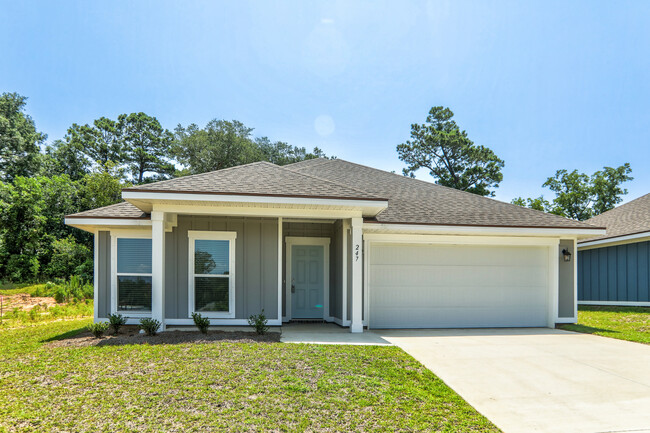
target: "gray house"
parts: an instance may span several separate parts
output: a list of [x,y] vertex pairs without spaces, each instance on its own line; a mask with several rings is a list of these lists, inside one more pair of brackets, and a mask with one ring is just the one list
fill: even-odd
[[595,305],[650,306],[650,193],[639,198],[588,220],[592,224],[606,227],[607,234],[581,241],[578,246],[579,254],[578,266],[579,278],[578,300],[580,304]]
[[123,189],[123,203],[66,216],[66,223],[95,234],[95,320],[105,320],[109,314],[119,312],[133,322],[142,317],[153,317],[167,325],[190,325],[193,311],[209,317],[214,325],[243,325],[249,316],[264,310],[272,326],[291,320],[325,320],[360,332],[365,328],[516,327],[543,327],[576,321],[576,260],[566,261],[562,251],[575,251],[577,241],[606,233],[602,228],[337,159],[315,159],[282,167],[262,162]]

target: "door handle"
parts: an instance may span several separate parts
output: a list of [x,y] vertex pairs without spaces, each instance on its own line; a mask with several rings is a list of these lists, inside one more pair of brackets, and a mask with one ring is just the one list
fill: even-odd
[[293,283],[291,286],[291,293],[295,293],[295,286]]

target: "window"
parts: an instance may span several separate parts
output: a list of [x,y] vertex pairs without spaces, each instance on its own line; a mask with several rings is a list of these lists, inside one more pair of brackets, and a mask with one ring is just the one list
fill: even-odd
[[129,316],[150,315],[151,311],[152,289],[152,243],[150,237],[141,237],[125,235],[124,237],[114,236],[112,244],[113,256],[113,265],[112,286],[113,290],[112,301],[112,310]]
[[189,313],[197,312],[207,317],[234,317],[234,299],[235,277],[234,256],[236,232],[188,231],[189,243]]

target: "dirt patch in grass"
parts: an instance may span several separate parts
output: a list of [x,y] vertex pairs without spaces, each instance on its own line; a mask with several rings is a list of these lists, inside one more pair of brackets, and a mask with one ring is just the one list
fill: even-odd
[[168,331],[152,336],[141,334],[137,326],[126,326],[116,335],[108,334],[99,339],[93,336],[89,331],[85,331],[48,342],[49,347],[77,347],[100,346],[117,346],[142,344],[149,345],[195,343],[203,344],[220,342],[243,343],[276,343],[280,341],[280,332],[269,332],[263,335],[259,335],[253,332],[233,331],[210,331],[206,334],[192,331]]
[[19,293],[21,294],[9,295],[4,295],[3,304],[4,312],[6,313],[12,309],[17,308],[24,311],[29,311],[37,305],[45,309],[58,304],[53,297],[33,297],[26,293]]

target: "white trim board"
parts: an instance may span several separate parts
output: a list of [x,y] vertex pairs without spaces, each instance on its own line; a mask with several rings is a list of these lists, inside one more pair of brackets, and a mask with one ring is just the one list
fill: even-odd
[[475,245],[495,245],[518,246],[541,246],[558,245],[560,238],[534,237],[515,237],[493,236],[464,236],[444,235],[422,234],[394,234],[364,233],[363,240],[374,242],[414,244],[418,243],[435,244]]
[[611,238],[582,242],[578,244],[578,250],[585,250],[603,247],[614,246],[619,245],[639,242],[650,241],[650,231],[646,232],[629,235],[620,236]]
[[364,223],[363,226],[364,233],[395,233],[450,234],[463,235],[461,234],[484,236],[494,235],[560,237],[565,239],[575,237],[591,237],[606,234],[604,229],[559,228],[495,227],[471,226],[428,225],[408,224]]
[[584,305],[607,306],[633,306],[650,307],[650,302],[646,301],[578,301],[578,305]]
[[327,237],[300,237],[288,236],[285,238],[286,250],[286,264],[285,262],[286,272],[285,297],[286,301],[286,313],[281,320],[288,321],[292,320],[292,314],[291,271],[292,247],[295,245],[324,246],[324,278],[323,321],[330,317],[329,304],[329,282],[330,263],[329,250],[331,238]]

